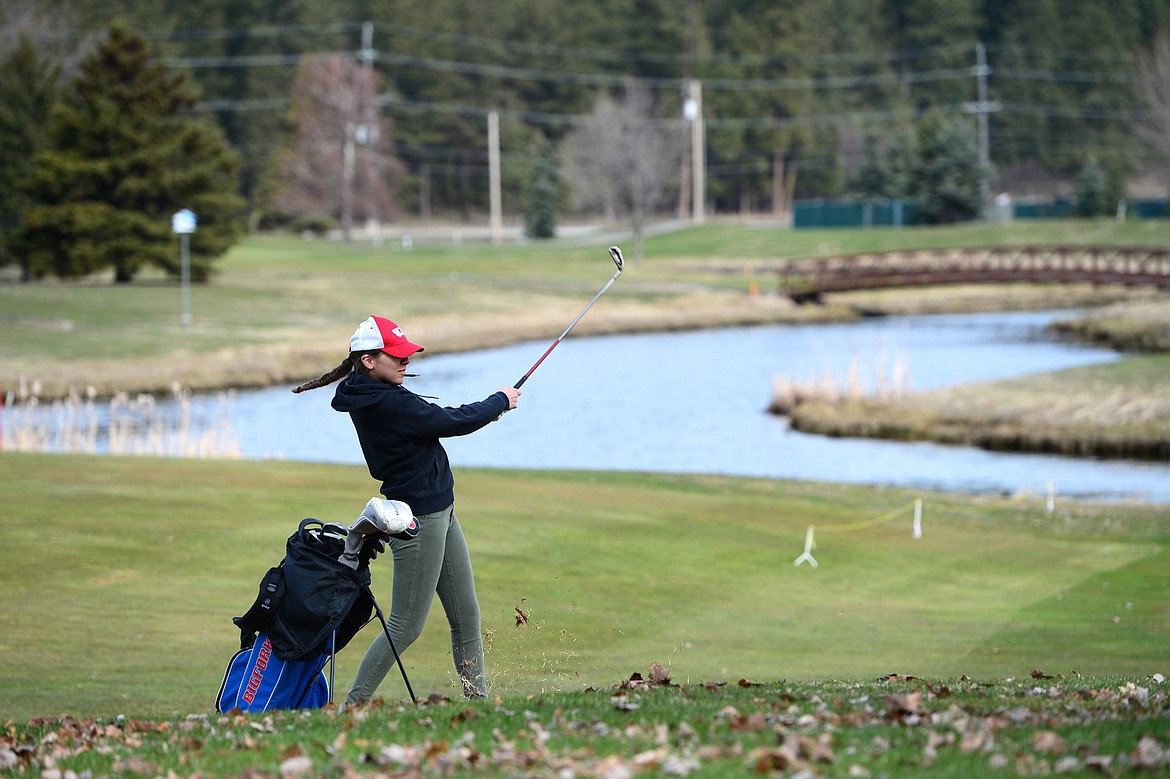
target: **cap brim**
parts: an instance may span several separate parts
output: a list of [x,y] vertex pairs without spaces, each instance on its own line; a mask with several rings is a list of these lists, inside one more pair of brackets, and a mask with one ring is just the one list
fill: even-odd
[[382,351],[395,357],[400,358],[407,358],[418,352],[424,351],[424,348],[410,342],[405,342],[389,347],[383,347]]

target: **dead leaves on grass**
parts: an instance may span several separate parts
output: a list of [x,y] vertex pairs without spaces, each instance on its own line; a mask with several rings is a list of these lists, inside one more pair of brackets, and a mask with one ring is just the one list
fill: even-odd
[[[73,720],[67,716],[32,721],[22,727],[8,721],[0,733],[0,771],[43,777],[70,775],[59,766],[86,751],[109,756],[113,774],[178,777],[207,775],[207,760],[197,756],[225,748],[260,752],[278,744],[278,761],[263,771],[250,769],[234,778],[271,777],[276,770],[282,779],[331,774],[351,779],[366,775],[449,775],[465,773],[629,777],[646,772],[682,777],[713,763],[729,771],[861,777],[888,772],[892,766],[930,768],[961,756],[991,770],[1032,776],[1088,770],[1111,775],[1131,771],[1170,773],[1170,741],[1165,730],[1153,726],[1127,750],[1108,752],[1082,734],[1093,721],[1164,722],[1170,713],[1170,700],[1161,675],[1152,676],[1150,687],[1132,681],[1115,687],[1087,688],[1038,671],[1022,682],[977,683],[965,678],[945,684],[892,673],[872,685],[829,684],[795,689],[741,679],[733,692],[725,682],[675,683],[670,668],[653,662],[645,674],[635,672],[607,693],[617,715],[584,715],[535,700],[522,711],[506,711],[500,700],[480,706],[457,706],[440,694],[424,699],[415,711],[424,728],[419,742],[412,742],[396,719],[383,737],[350,740],[351,727],[372,715],[371,707],[322,714],[337,719],[337,737],[301,744],[295,738],[297,719],[317,715],[305,712],[275,712],[265,715],[194,716],[179,722]],[[727,695],[728,706],[679,717],[673,700],[691,700]],[[496,718],[489,737],[472,733],[467,721]],[[177,754],[180,770],[159,764],[167,754]],[[666,703],[665,719],[646,715]],[[589,750],[577,746],[583,733],[591,738]],[[439,738],[445,724],[457,738]]]

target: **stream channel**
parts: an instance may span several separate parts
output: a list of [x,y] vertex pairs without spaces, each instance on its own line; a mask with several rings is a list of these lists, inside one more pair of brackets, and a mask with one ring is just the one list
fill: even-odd
[[[475,434],[444,441],[454,466],[701,473],[872,484],[949,491],[1065,496],[1170,503],[1170,464],[994,452],[963,446],[820,437],[791,430],[785,419],[767,414],[774,377],[844,386],[849,380],[874,390],[908,386],[914,390],[1006,378],[1122,359],[1115,351],[1060,341],[1044,331],[1046,324],[1077,312],[1049,311],[887,317],[837,324],[756,326],[685,332],[566,338],[525,384],[519,408]],[[244,457],[363,464],[360,449],[348,418],[330,409],[333,386],[295,395],[285,386],[235,393],[227,405]],[[481,399],[501,386],[514,383],[547,348],[549,340],[468,353],[421,356],[412,361],[407,387],[448,407]]]

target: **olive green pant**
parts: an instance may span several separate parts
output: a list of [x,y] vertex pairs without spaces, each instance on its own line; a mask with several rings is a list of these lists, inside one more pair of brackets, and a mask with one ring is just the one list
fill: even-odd
[[[391,539],[390,543],[393,559],[393,580],[392,603],[387,621],[394,646],[400,657],[422,632],[433,600],[436,593],[450,625],[453,661],[466,697],[479,697],[487,695],[480,614],[467,544],[452,505],[439,512],[418,516],[419,532],[413,540]],[[394,664],[394,656],[384,631],[380,631],[364,655],[346,700],[347,705],[368,702]]]

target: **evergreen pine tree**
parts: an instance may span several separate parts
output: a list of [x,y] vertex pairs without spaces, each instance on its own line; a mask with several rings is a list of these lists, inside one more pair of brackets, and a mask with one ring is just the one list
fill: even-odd
[[886,27],[886,43],[903,53],[898,65],[903,80],[902,91],[910,106],[918,108],[946,105],[958,99],[974,99],[975,79],[946,79],[921,81],[914,78],[914,72],[924,70],[964,70],[974,65],[974,46],[981,23],[979,0],[883,0],[880,16],[874,22]]
[[[10,234],[18,227],[21,215],[28,205],[28,200],[17,187],[17,182],[29,177],[33,170],[32,160],[36,151],[46,143],[44,129],[57,98],[60,68],[40,56],[32,42],[26,35],[22,35],[19,44],[0,64],[0,170],[5,171],[0,177],[0,266],[10,264],[15,257],[6,248]],[[22,263],[22,277],[28,279],[28,267]]]
[[865,142],[863,161],[849,182],[850,194],[865,199],[880,199],[886,197],[890,177],[886,164],[886,158],[878,147],[875,137],[868,137]]
[[1090,158],[1081,168],[1074,181],[1072,211],[1074,216],[1085,217],[1100,216],[1109,213],[1110,207],[1109,201],[1111,198],[1105,169],[1096,158]]
[[13,242],[13,252],[21,252],[33,276],[77,277],[112,268],[116,282],[130,282],[144,266],[156,266],[177,277],[180,270],[179,254],[169,220],[181,207],[194,211],[200,223],[190,242],[191,279],[206,280],[214,258],[224,253],[241,235],[243,200],[237,195],[238,161],[216,126],[189,112],[199,99],[182,74],[172,74],[153,57],[145,40],[116,23],[100,46],[81,62],[71,93],[54,112],[49,147],[35,155],[35,170],[22,189],[34,203],[23,213],[23,224]]
[[876,199],[901,199],[913,196],[915,170],[918,165],[915,131],[907,126],[891,134],[881,144],[875,136],[866,139],[864,160],[850,183],[850,193],[863,198]]
[[938,114],[930,114],[922,122],[918,132],[918,163],[916,179],[916,194],[922,216],[935,223],[947,223],[975,218],[980,214],[983,204],[983,185],[987,174],[980,165],[978,147],[974,127],[969,119],[948,117]]
[[557,178],[557,165],[555,149],[546,141],[542,141],[533,157],[533,163],[526,181],[523,194],[525,225],[525,234],[531,239],[543,239],[555,237],[556,215],[559,198],[559,190]]

